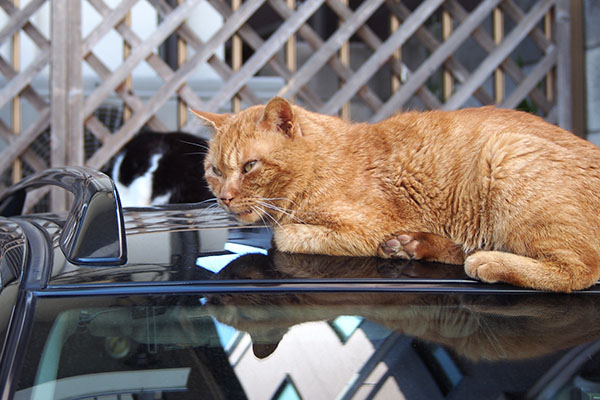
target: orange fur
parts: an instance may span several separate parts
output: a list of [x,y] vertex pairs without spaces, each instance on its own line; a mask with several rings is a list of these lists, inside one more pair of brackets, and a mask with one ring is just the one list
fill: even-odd
[[[488,282],[500,281],[545,290],[567,292],[588,287],[596,282],[600,275],[600,148],[530,114],[490,107],[452,111],[406,112],[375,124],[349,123],[335,117],[310,112],[276,97],[265,106],[253,106],[233,116],[194,112],[216,128],[206,159],[206,180],[222,205],[244,222],[266,221],[275,224],[274,238],[278,248],[286,252],[360,256],[409,257],[451,263],[463,263],[469,276]],[[407,252],[402,242],[411,243]]]

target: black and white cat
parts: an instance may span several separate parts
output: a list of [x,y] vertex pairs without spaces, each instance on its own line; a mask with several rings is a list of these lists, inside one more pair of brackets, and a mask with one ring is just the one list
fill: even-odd
[[116,156],[111,175],[119,193],[121,201],[123,207],[141,207],[145,206],[178,203],[194,203],[214,198],[204,179],[204,158],[207,148],[207,142],[201,138],[193,135],[181,132],[172,132],[166,133],[146,131],[138,134],[126,144],[120,153]]

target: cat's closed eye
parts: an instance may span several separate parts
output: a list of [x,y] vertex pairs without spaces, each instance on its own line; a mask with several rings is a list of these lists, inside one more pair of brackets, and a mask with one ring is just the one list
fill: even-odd
[[243,166],[243,173],[247,174],[248,173],[254,168],[257,162],[257,160],[253,160],[248,162]]

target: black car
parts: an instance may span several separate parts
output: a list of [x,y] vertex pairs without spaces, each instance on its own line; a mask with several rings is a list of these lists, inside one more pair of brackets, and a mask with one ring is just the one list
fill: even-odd
[[[459,266],[365,258],[314,256],[283,253],[272,247],[270,228],[256,225],[242,226],[218,209],[194,204],[122,210],[111,179],[86,168],[63,168],[36,175],[7,190],[0,200],[0,340],[0,399],[465,399],[541,398],[546,399],[600,399],[600,286],[568,295],[538,292],[501,284],[489,285],[469,279]],[[66,215],[44,214],[20,215],[26,190],[51,183],[73,192],[73,209]]]

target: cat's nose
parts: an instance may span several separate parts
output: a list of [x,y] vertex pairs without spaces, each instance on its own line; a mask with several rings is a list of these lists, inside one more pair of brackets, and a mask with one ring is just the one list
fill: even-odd
[[224,204],[228,207],[233,199],[233,197],[221,197],[220,199],[223,203]]

